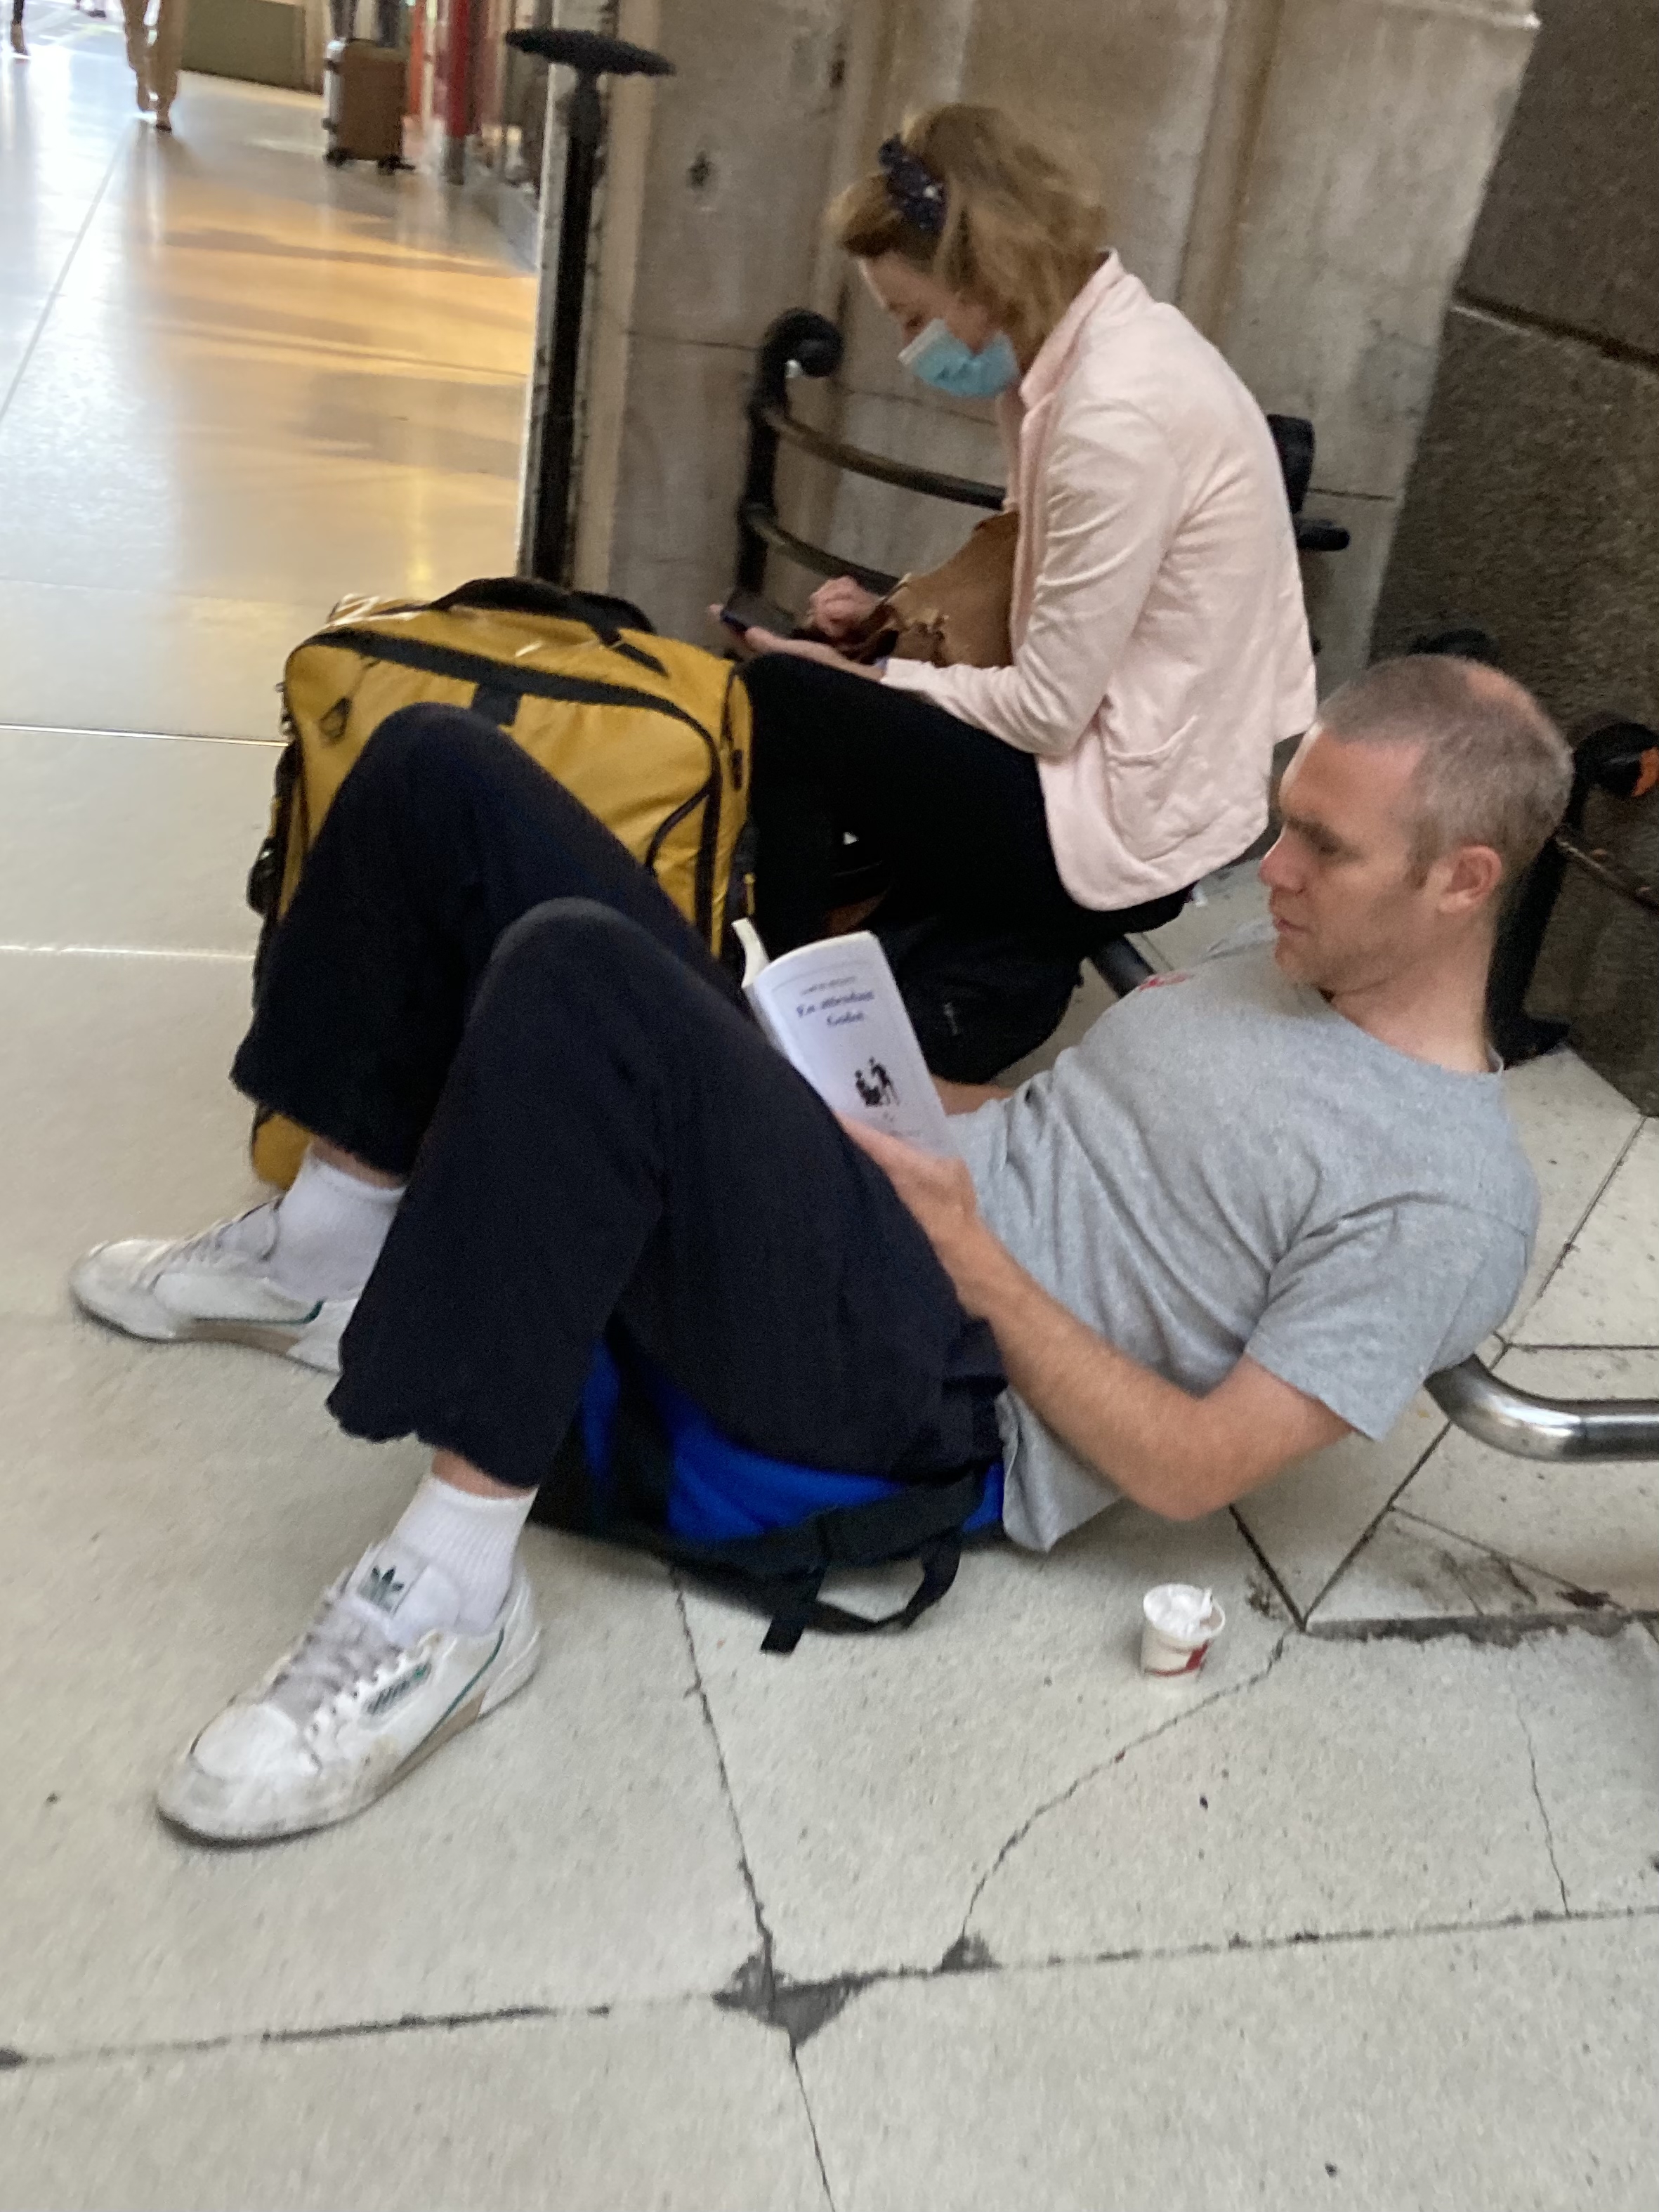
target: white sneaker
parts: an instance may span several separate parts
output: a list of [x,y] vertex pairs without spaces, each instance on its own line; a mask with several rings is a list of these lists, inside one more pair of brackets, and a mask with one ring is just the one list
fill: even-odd
[[131,1334],[155,1341],[207,1340],[238,1343],[275,1352],[327,1373],[339,1372],[339,1340],[357,1304],[356,1297],[307,1301],[283,1291],[269,1277],[268,1266],[276,1239],[276,1206],[274,1200],[189,1238],[169,1241],[136,1239],[97,1246],[77,1262],[69,1276],[72,1293],[83,1309]]
[[223,1841],[273,1839],[338,1822],[366,1808],[452,1735],[495,1709],[530,1680],[538,1662],[540,1633],[528,1580],[518,1564],[500,1615],[486,1633],[470,1636],[452,1626],[458,1593],[443,1571],[382,1544],[330,1589],[307,1632],[258,1684],[228,1705],[174,1763],[157,1790],[160,1810],[171,1821],[199,1837]]

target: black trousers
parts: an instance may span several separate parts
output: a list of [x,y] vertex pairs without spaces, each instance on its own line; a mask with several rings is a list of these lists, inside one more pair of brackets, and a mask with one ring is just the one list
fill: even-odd
[[751,813],[757,830],[755,921],[764,944],[775,956],[823,934],[843,832],[853,831],[884,866],[891,885],[877,921],[908,923],[933,915],[997,929],[1018,928],[1076,960],[1113,935],[1158,927],[1181,910],[1187,891],[1110,914],[1079,906],[1065,890],[1053,858],[1036,760],[921,697],[798,656],[771,653],[749,663],[743,673],[753,708]]
[[343,1376],[329,1403],[345,1429],[374,1440],[413,1433],[514,1486],[540,1483],[574,1414],[596,1340],[613,1325],[733,1440],[766,1455],[847,1473],[944,1473],[996,1455],[994,1403],[1002,1379],[989,1330],[964,1315],[931,1248],[888,1182],[752,1024],[736,988],[658,887],[603,826],[489,723],[459,709],[422,706],[393,715],[369,743],[335,801],[264,966],[254,1020],[233,1069],[244,1092],[410,1185],[343,1344]]

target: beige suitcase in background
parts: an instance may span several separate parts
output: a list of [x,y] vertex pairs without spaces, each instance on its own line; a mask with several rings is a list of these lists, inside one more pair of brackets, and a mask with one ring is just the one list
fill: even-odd
[[324,130],[330,138],[325,159],[336,167],[356,160],[374,160],[386,172],[403,166],[403,129],[408,60],[403,51],[356,40],[336,40],[325,50]]

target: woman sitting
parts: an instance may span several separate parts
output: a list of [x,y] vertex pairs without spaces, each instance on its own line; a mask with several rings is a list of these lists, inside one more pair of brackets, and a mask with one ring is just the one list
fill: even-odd
[[[843,831],[869,841],[892,884],[880,916],[933,915],[999,930],[1027,931],[1077,957],[1110,936],[1170,919],[1194,881],[1240,855],[1264,828],[1272,747],[1312,720],[1315,683],[1291,520],[1276,450],[1261,409],[1224,360],[1176,308],[1157,301],[1100,242],[1102,210],[1057,161],[997,109],[953,104],[921,113],[881,148],[880,167],[835,203],[831,228],[901,332],[904,365],[942,392],[996,399],[1018,520],[1006,665],[854,665],[830,643],[751,631],[757,927],[774,954],[824,933]],[[878,602],[847,577],[823,585],[811,602],[811,627],[830,641],[848,641]]]

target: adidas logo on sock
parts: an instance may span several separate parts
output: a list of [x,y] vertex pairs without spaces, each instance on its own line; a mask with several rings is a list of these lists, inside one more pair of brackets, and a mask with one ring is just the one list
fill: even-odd
[[383,1567],[370,1566],[358,1587],[357,1594],[389,1615],[397,1611],[408,1586],[406,1582],[398,1578],[394,1566],[388,1565]]

